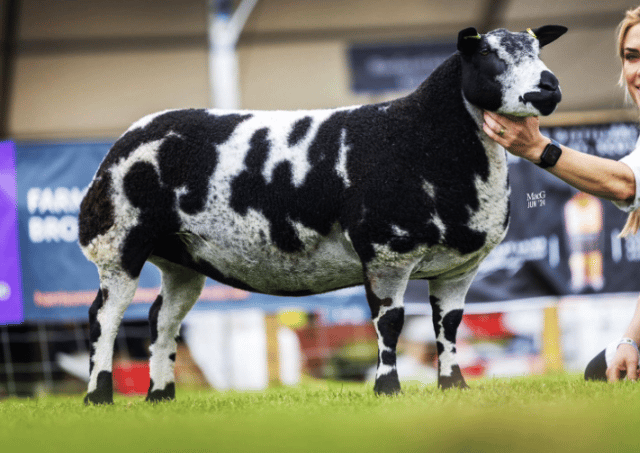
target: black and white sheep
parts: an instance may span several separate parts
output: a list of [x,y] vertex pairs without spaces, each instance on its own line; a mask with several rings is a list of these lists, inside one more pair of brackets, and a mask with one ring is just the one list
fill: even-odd
[[546,26],[518,34],[501,29],[480,36],[473,27],[460,31],[457,52],[447,60],[411,95],[386,103],[328,110],[300,111],[251,111],[175,110],[150,115],[133,124],[113,146],[100,167],[82,203],[79,220],[79,241],[84,254],[99,267],[100,289],[89,311],[91,354],[87,403],[112,403],[112,359],[114,339],[125,310],[132,300],[143,264],[148,260],[162,271],[162,289],[149,314],[151,331],[150,386],[146,400],[174,399],[175,340],[181,321],[199,297],[207,276],[234,287],[272,295],[303,296],[364,284],[378,338],[379,354],[374,392],[392,394],[401,390],[396,369],[396,345],[404,320],[403,296],[409,279],[428,279],[439,358],[439,387],[466,387],[456,359],[456,332],[462,317],[465,296],[480,263],[504,237],[509,221],[506,151],[482,134],[482,109],[518,116],[551,114],[561,97],[557,81],[538,57],[540,48],[566,32],[563,26]]

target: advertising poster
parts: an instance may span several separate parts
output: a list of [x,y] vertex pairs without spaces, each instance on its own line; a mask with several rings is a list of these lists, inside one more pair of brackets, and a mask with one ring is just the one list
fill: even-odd
[[16,182],[15,159],[15,145],[11,142],[0,142],[0,255],[1,259],[0,270],[0,325],[20,323],[23,318],[18,240],[18,230],[16,206]]
[[[527,161],[508,155],[509,161],[511,220],[507,237],[484,261],[468,296],[469,301],[491,302],[554,295],[572,295],[635,292],[640,291],[640,280],[636,277],[640,264],[640,234],[622,238],[618,237],[628,216],[611,202],[578,191],[546,171]],[[546,128],[541,133],[569,147],[585,153],[618,161],[634,149],[638,138],[638,126],[632,122],[594,125]]]

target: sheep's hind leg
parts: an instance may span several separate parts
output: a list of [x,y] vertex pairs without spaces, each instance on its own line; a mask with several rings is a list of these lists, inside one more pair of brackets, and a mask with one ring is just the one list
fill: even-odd
[[113,404],[113,391],[112,370],[114,342],[123,316],[126,309],[132,301],[139,279],[130,277],[126,272],[120,269],[100,269],[100,287],[97,296],[89,310],[90,350],[90,378],[88,386],[88,392],[84,400],[85,404]]
[[375,394],[382,394],[393,395],[401,391],[396,364],[396,347],[404,322],[404,312],[403,299],[410,273],[410,268],[386,268],[378,271],[365,270],[365,287],[369,306],[371,310],[373,323],[376,330],[378,341],[378,359],[374,389]]
[[438,355],[438,386],[443,389],[455,387],[462,388],[468,388],[462,374],[456,358],[456,340],[457,330],[461,322],[466,294],[476,272],[473,272],[456,279],[438,279],[430,281],[429,285],[430,295],[430,301],[433,313],[433,319]]
[[195,303],[200,295],[206,279],[202,274],[164,260],[153,257],[149,260],[159,267],[162,272],[162,285],[161,292],[152,306],[149,313],[149,319],[151,335],[150,384],[146,400],[152,402],[175,399],[175,383],[174,370],[177,344],[176,340],[182,320]]

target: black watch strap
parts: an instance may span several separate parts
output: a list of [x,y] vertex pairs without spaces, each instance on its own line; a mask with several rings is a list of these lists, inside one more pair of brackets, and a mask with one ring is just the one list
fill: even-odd
[[541,162],[536,165],[544,169],[554,166],[560,158],[562,151],[560,143],[555,140],[551,139],[551,143],[546,146],[541,155]]

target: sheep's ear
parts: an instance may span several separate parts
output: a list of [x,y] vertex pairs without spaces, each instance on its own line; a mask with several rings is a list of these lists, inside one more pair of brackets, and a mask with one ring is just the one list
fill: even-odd
[[474,27],[469,27],[459,32],[457,45],[457,49],[464,54],[469,55],[475,51],[479,45],[482,38]]
[[554,41],[568,31],[567,27],[562,26],[558,25],[547,25],[539,28],[526,30],[530,33],[532,33],[539,41],[540,48]]

